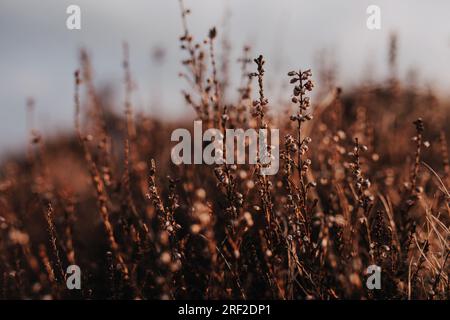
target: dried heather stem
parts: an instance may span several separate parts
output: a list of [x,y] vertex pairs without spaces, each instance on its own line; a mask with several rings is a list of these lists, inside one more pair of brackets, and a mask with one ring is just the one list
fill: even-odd
[[105,192],[103,181],[100,176],[98,171],[97,166],[93,160],[87,145],[86,140],[82,135],[80,128],[79,119],[78,119],[80,110],[79,87],[81,83],[78,70],[75,73],[75,126],[80,144],[83,148],[85,159],[88,165],[92,181],[96,191],[98,209],[103,222],[103,225],[106,233],[109,246],[121,268],[125,281],[129,280],[129,272],[114,235],[113,227],[109,219],[106,191]]
[[46,212],[46,217],[47,225],[51,248],[56,260],[56,269],[58,273],[58,279],[56,279],[57,282],[61,282],[65,280],[65,274],[63,270],[62,264],[59,251],[57,244],[57,235],[56,230],[54,225],[53,208],[50,202],[49,204],[48,202]]

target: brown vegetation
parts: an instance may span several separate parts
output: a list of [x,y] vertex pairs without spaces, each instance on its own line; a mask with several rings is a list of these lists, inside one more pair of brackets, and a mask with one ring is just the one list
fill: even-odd
[[[226,93],[229,81],[216,60],[216,29],[212,29],[204,42],[197,43],[188,30],[187,18],[189,11],[182,7],[184,32],[180,40],[186,55],[182,76],[191,88],[183,93],[186,101],[209,128],[279,128],[283,134],[280,144],[280,172],[274,176],[260,175],[258,168],[262,165],[173,165],[170,160],[170,134],[174,127],[191,126],[186,123],[165,123],[144,114],[134,114],[131,100],[133,89],[127,46],[124,46],[124,117],[112,113],[94,86],[92,69],[88,55],[82,51],[80,70],[74,74],[75,135],[44,140],[36,130],[32,131],[28,157],[11,158],[1,166],[0,180],[0,298],[63,299],[75,298],[142,299],[250,299],[449,299],[450,174],[448,144],[449,107],[429,90],[425,93],[401,83],[395,77],[381,84],[362,85],[345,94],[336,87],[312,104],[308,93],[314,89],[311,69],[291,71],[285,79],[293,85],[290,104],[274,106],[264,92],[264,58],[249,59],[249,48],[245,48],[241,62],[242,82],[237,100],[231,102]],[[82,269],[82,290],[67,290],[65,282],[65,269],[73,263]],[[365,269],[372,264],[382,267],[382,290],[367,290]],[[391,63],[395,64],[395,52],[391,52]]]

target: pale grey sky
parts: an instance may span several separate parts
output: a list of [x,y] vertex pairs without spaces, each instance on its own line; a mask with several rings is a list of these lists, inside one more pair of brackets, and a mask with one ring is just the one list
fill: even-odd
[[[26,140],[25,115],[25,101],[28,96],[34,97],[37,103],[37,126],[48,133],[71,129],[73,120],[72,89],[72,74],[77,65],[78,49],[84,45],[92,55],[97,83],[111,83],[121,90],[121,43],[125,40],[129,43],[131,52],[131,69],[139,87],[133,101],[141,108],[148,109],[156,95],[165,103],[158,110],[154,105],[152,111],[160,116],[179,117],[190,111],[182,102],[179,92],[185,85],[177,76],[182,56],[178,48],[181,26],[178,0],[39,0],[0,0],[0,154],[6,150],[22,147]],[[423,1],[419,0],[313,0],[185,0],[186,6],[193,10],[189,20],[191,29],[198,39],[205,37],[211,26],[217,26],[220,34],[226,9],[231,13],[228,26],[233,48],[232,63],[236,60],[243,45],[249,43],[254,54],[263,54],[267,61],[267,79],[282,80],[287,71],[293,68],[314,66],[319,49],[330,49],[339,67],[339,81],[345,87],[360,82],[369,60],[374,71],[373,78],[382,80],[386,75],[386,59],[389,34],[394,31],[399,35],[399,64],[401,76],[413,67],[419,70],[422,79],[436,85],[443,94],[450,85],[450,0]],[[66,9],[69,4],[78,4],[82,11],[82,31],[70,31],[65,28]],[[366,27],[366,9],[371,3],[381,6],[382,30],[370,32]],[[155,65],[150,58],[154,46],[163,47],[167,54],[163,64]],[[122,103],[118,95],[117,105]],[[238,65],[233,67],[238,73]]]

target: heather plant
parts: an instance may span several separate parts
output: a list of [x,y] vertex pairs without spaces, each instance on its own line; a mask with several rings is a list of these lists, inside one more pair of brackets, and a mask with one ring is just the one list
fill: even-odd
[[[219,60],[220,29],[211,28],[203,41],[196,41],[189,29],[188,18],[191,13],[180,0],[182,27],[180,48],[185,55],[180,76],[186,80],[186,88],[182,93],[185,103],[193,109],[195,120],[201,120],[205,129],[217,128],[226,141],[226,129],[279,129],[283,138],[279,144],[281,169],[274,175],[266,175],[260,169],[266,166],[264,158],[278,155],[271,146],[258,151],[255,163],[172,163],[170,139],[174,129],[193,127],[191,121],[167,122],[135,109],[132,102],[135,89],[128,45],[123,45],[123,102],[110,101],[94,84],[94,63],[84,49],[80,55],[80,68],[74,74],[74,132],[65,136],[45,137],[29,122],[30,142],[25,153],[7,158],[0,166],[0,296],[4,299],[355,299],[449,299],[450,174],[448,140],[449,102],[405,85],[395,76],[396,38],[391,39],[389,65],[392,72],[389,81],[361,85],[347,90],[336,86],[335,77],[326,77],[326,85],[315,83],[310,68],[289,72],[285,84],[293,90],[281,99],[271,98],[266,82],[274,75],[266,71],[266,59],[246,46],[237,62],[241,75],[236,95],[226,95],[231,86],[226,70],[234,64]],[[81,290],[66,287],[67,266],[78,265],[81,271]],[[382,280],[381,289],[369,289],[366,284],[368,266],[381,267]],[[38,104],[29,99],[28,107],[30,120]],[[210,141],[202,141],[201,150],[209,146]],[[316,86],[322,94],[314,95]],[[120,112],[113,111],[116,103]]]

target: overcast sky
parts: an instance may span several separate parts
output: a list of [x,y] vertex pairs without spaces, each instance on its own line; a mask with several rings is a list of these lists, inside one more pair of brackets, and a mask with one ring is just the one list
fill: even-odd
[[[14,147],[22,147],[26,140],[25,115],[25,97],[32,96],[37,102],[37,126],[48,133],[71,129],[73,119],[72,88],[72,75],[77,66],[78,48],[85,46],[92,55],[97,84],[111,83],[121,90],[121,43],[125,40],[129,43],[131,52],[131,69],[139,87],[134,97],[135,104],[149,111],[153,100],[164,101],[151,109],[160,116],[177,117],[185,114],[188,109],[182,102],[179,92],[185,85],[177,76],[182,56],[178,48],[181,26],[178,0],[27,0],[0,0],[0,154]],[[369,62],[375,79],[383,79],[386,75],[387,44],[390,32],[395,31],[399,37],[399,68],[402,75],[412,68],[417,69],[423,80],[435,85],[443,92],[450,87],[450,0],[421,1],[417,0],[339,0],[186,0],[186,6],[193,10],[189,20],[192,31],[198,39],[205,37],[210,26],[216,26],[221,34],[225,12],[231,12],[227,26],[234,50],[232,63],[236,60],[243,45],[250,44],[255,54],[263,53],[267,61],[267,78],[281,79],[289,69],[314,66],[319,50],[328,49],[339,66],[339,81],[345,88],[361,80]],[[71,31],[66,28],[66,9],[71,3],[81,6],[82,31]],[[369,31],[366,27],[366,9],[371,3],[381,7],[381,31]],[[163,63],[155,64],[150,57],[154,47],[163,47],[167,53]]]

